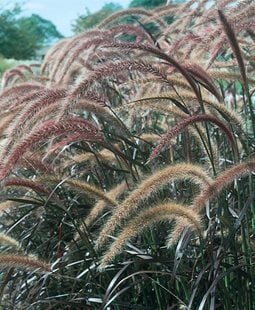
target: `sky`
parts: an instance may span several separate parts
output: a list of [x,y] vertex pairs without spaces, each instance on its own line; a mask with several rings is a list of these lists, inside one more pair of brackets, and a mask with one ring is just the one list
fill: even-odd
[[37,14],[44,18],[49,20],[53,22],[56,26],[60,33],[61,33],[65,36],[72,36],[71,25],[78,16],[86,13],[85,8],[88,7],[89,11],[94,12],[100,9],[105,3],[113,2],[121,4],[125,9],[131,0],[28,0],[22,1],[15,1],[16,3],[20,3],[26,15]]

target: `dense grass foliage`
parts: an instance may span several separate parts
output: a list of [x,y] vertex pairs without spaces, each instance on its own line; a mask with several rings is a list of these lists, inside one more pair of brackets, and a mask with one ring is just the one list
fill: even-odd
[[254,19],[255,1],[210,1],[198,0],[179,5],[166,5],[153,10],[133,9],[121,11],[107,18],[95,29],[58,42],[47,54],[39,70],[36,66],[19,66],[4,73],[0,97],[1,113],[1,155],[0,159],[1,203],[0,264],[2,268],[0,296],[4,309],[217,309],[255,309],[255,223],[254,204],[255,192],[254,173],[255,169],[254,150],[255,125],[254,110]]

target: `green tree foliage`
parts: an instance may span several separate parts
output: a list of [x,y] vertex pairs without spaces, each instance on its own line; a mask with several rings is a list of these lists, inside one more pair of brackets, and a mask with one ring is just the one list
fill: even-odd
[[29,17],[21,18],[19,20],[20,27],[28,32],[30,30],[34,37],[36,37],[40,38],[41,42],[44,43],[48,43],[52,41],[53,40],[63,37],[58,31],[53,23],[48,20],[44,19],[40,16],[35,14],[33,14]]
[[[159,6],[165,5],[169,2],[166,0],[132,0],[129,5],[130,8],[137,7],[142,7],[150,9],[152,9]],[[172,0],[171,3],[182,3],[186,1],[187,0]]]
[[164,5],[166,4],[166,0],[149,0],[151,1],[145,0],[132,0],[129,5],[130,8],[137,7],[142,7],[150,9],[154,8],[158,6]]
[[12,9],[5,10],[0,13],[0,54],[4,57],[8,58],[23,59],[30,59],[34,57],[38,49],[42,47],[45,43],[49,43],[55,39],[61,38],[62,36],[57,30],[55,26],[51,21],[44,19],[38,15],[34,14],[29,17],[20,17],[21,9],[17,5]]
[[91,13],[86,7],[86,11],[85,15],[81,15],[76,19],[74,24],[72,25],[72,29],[74,33],[78,33],[88,29],[92,28],[99,23],[104,19],[113,13],[117,11],[122,9],[122,6],[118,4],[114,3],[111,2],[106,4],[98,11],[92,14]]

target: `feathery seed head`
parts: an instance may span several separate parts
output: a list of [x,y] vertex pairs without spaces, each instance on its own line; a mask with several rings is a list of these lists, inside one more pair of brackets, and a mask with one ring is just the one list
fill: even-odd
[[126,242],[133,237],[137,236],[139,234],[146,228],[157,222],[164,220],[171,221],[176,218],[185,219],[185,222],[196,230],[201,231],[201,221],[198,215],[192,210],[184,206],[178,204],[170,203],[166,203],[151,208],[147,210],[143,211],[129,221],[117,238],[113,243],[108,251],[104,255],[101,261],[100,268],[101,269],[105,268],[108,263],[120,252]]

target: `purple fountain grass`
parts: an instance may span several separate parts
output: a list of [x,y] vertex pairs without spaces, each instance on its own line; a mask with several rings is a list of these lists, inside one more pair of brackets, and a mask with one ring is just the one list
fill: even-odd
[[67,167],[71,166],[71,165],[83,163],[89,161],[90,163],[91,164],[98,163],[98,161],[103,162],[105,162],[112,165],[113,164],[123,163],[124,166],[126,163],[122,158],[118,158],[115,153],[111,151],[106,149],[102,149],[100,152],[92,153],[83,153],[72,156],[72,159],[68,158],[67,162],[64,163],[64,166]]
[[0,95],[0,103],[1,111],[11,108],[9,107],[13,105],[13,106],[17,104],[22,99],[20,98],[24,98],[30,94],[36,93],[38,91],[43,89],[44,87],[43,85],[34,83],[24,83],[22,84],[21,84],[6,88]]
[[[155,8],[149,12],[153,13],[152,14],[152,16],[140,16],[139,23],[139,25],[144,25],[147,23],[153,23],[157,24],[159,29],[162,29],[167,27],[167,23],[165,21],[164,17],[166,13],[167,12],[163,13],[165,11],[161,10],[162,11],[157,10],[157,8]],[[174,15],[176,11],[176,7],[178,6],[173,6],[170,8],[169,4],[168,6],[168,14],[170,14]],[[155,45],[156,42],[154,38],[154,40],[153,39]],[[165,5],[164,8],[167,8],[167,5]],[[161,6],[162,8],[164,7],[162,6]]]
[[225,15],[219,10],[218,9],[218,13],[222,27],[228,39],[229,43],[237,61],[240,71],[246,96],[250,114],[251,116],[251,120],[253,133],[255,136],[255,125],[254,121],[255,117],[253,105],[250,94],[249,93],[249,86],[247,82],[246,70],[242,53],[237,40],[234,30],[233,30],[231,25]]
[[[235,27],[235,31],[238,33],[242,32],[246,32],[248,34],[252,37],[252,33],[254,29],[255,23],[255,21],[245,21],[239,24]],[[240,35],[238,40],[241,46],[243,44],[248,45],[250,44],[249,39],[242,38]]]
[[[158,84],[163,82],[162,79],[155,77],[141,77],[143,78],[133,79],[119,85],[119,87],[133,86],[134,87],[141,86],[139,85],[143,86],[144,84],[151,83],[151,85]],[[182,89],[183,90],[191,90],[191,89],[188,83],[181,77],[177,75],[169,74],[167,74],[167,82],[165,82],[165,83],[170,85],[175,88],[178,87]],[[193,96],[194,98],[194,93]],[[179,97],[180,99],[180,94]]]
[[58,149],[62,148],[62,149],[67,147],[71,145],[69,144],[76,143],[83,140],[84,138],[84,134],[79,132],[71,135],[64,139],[63,139],[59,142],[52,144],[45,154],[44,159],[54,154],[58,151]]
[[15,77],[16,79],[18,78],[25,79],[26,77],[22,70],[19,68],[14,68],[5,71],[2,77],[2,88],[8,87],[10,83],[14,81]]
[[169,10],[167,9],[176,8],[179,6],[177,3],[168,2],[170,3],[168,3],[164,5],[155,7],[153,10],[154,15],[156,13],[158,13],[163,12]]
[[[41,108],[29,121],[23,124],[22,131],[20,131],[20,135],[17,139],[17,141],[31,132],[31,130],[37,126],[49,120],[56,119],[60,119],[59,116],[59,111],[61,107],[59,106],[61,106],[59,101],[55,101],[57,102],[51,103],[51,104]],[[67,115],[63,115],[63,117],[70,116],[66,114]]]
[[59,49],[57,43],[57,48],[55,47],[54,46],[52,51],[51,48],[47,54],[46,53],[45,60],[42,65],[41,72],[45,73],[47,67],[47,72],[46,72],[49,77],[49,78],[52,83],[55,79],[55,76],[58,69],[62,62],[64,62],[66,56],[69,52],[68,46],[69,47],[73,40],[72,38],[69,38],[59,43]]
[[192,1],[187,1],[187,2],[178,6],[176,11],[174,15],[176,17],[174,22],[172,23],[168,26],[164,27],[163,36],[164,36],[170,33],[174,33],[175,31],[179,31],[182,25],[185,31],[186,24],[184,24],[185,21],[185,17],[189,16],[191,12],[195,11],[194,10],[190,8],[195,1],[196,0],[190,0]]
[[133,34],[144,39],[149,42],[149,43],[154,44],[154,43],[150,35],[145,30],[140,27],[135,26],[128,24],[126,25],[120,25],[114,26],[109,29],[108,30],[115,39],[116,37],[116,35],[119,34]]
[[248,0],[240,2],[238,5],[228,11],[228,21],[234,26],[241,23],[242,24],[246,22],[244,21],[248,21],[253,20],[255,12],[255,6],[253,1]]
[[10,187],[19,188],[25,188],[27,194],[29,189],[33,191],[41,196],[42,195],[46,196],[49,201],[50,197],[56,204],[61,205],[62,205],[62,202],[55,193],[50,190],[49,190],[38,181],[17,177],[9,177],[4,181],[3,185],[3,189]]
[[28,65],[21,64],[15,67],[17,69],[21,69],[23,71],[27,71],[29,73],[33,74],[33,72],[30,66]]
[[20,178],[18,177],[11,177],[13,178],[9,178],[4,182],[3,187],[24,187],[30,189],[34,190],[33,191],[47,195],[50,195],[50,191],[38,182],[32,180]]
[[[81,65],[79,67],[80,72],[84,72],[80,70],[82,69],[80,68],[85,69],[85,72],[93,71],[93,63],[97,63],[99,59],[101,60],[100,53],[102,53],[104,52],[98,49],[96,51],[96,49],[91,53],[89,54],[87,59],[86,59],[82,56],[77,58],[77,64]],[[107,59],[112,58],[111,55],[106,55]],[[64,81],[66,79],[65,77]],[[115,55],[117,54],[116,52]],[[100,56],[97,56],[98,55]],[[74,67],[75,69],[75,66]],[[82,76],[82,73],[81,74]]]
[[[88,227],[88,226],[92,225],[93,221],[110,205],[103,200],[99,200],[94,206],[84,220],[85,225]],[[125,181],[119,184],[108,192],[107,193],[108,197],[109,197],[115,201],[127,188],[127,182]],[[115,207],[117,206],[113,206],[111,207]]]
[[141,44],[125,42],[116,41],[118,42],[113,42],[110,44],[106,45],[106,47],[112,47],[125,49],[130,50],[138,50],[145,51],[152,54],[160,59],[167,61],[169,64],[173,66],[173,68],[180,72],[190,85],[197,97],[200,102],[201,98],[201,97],[196,84],[194,80],[190,75],[186,69],[177,61],[172,57],[168,55],[160,50],[150,45],[139,43]]
[[[27,96],[25,95],[24,97],[20,95],[17,99],[18,100],[12,100],[15,102],[10,103],[9,107],[7,109],[8,112],[3,112],[0,114],[2,121],[0,128],[0,132],[3,133],[3,131],[5,131],[7,135],[8,139],[10,136],[10,132],[13,128],[14,124],[15,124],[20,113],[25,104],[29,104],[30,102],[31,101],[36,100],[45,92],[42,90],[34,90],[36,91],[30,93],[29,92]],[[8,130],[8,135],[7,133]]]
[[189,33],[180,38],[176,38],[178,39],[172,44],[170,49],[169,50],[170,54],[172,55],[177,53],[180,48],[184,45],[184,46],[188,44],[189,45],[192,47],[194,47],[194,45],[197,45],[202,42],[202,38],[199,35],[192,32]]
[[97,28],[100,29],[104,28],[108,25],[115,20],[127,15],[135,15],[148,16],[152,16],[153,14],[147,10],[139,8],[130,8],[132,9],[123,10],[112,14],[108,17],[103,20],[102,22],[97,25]]
[[201,212],[203,209],[206,202],[210,199],[211,199],[236,179],[241,177],[254,171],[255,171],[255,161],[248,161],[243,163],[237,164],[231,167],[224,171],[218,176],[216,178],[212,183],[212,184],[207,187],[199,196],[197,196],[193,203],[192,208],[193,210],[197,212]]
[[80,104],[82,107],[83,103],[87,102],[91,104],[96,106],[99,109],[107,106],[106,101],[106,99],[103,94],[100,94],[95,91],[88,90],[84,92],[82,97],[80,101],[79,101],[77,105],[79,106]]
[[[195,19],[197,13],[195,9],[190,9],[184,16],[183,14],[183,18],[179,18],[179,22],[180,20],[181,22],[179,25],[179,30],[180,32],[184,32],[189,30],[193,20]],[[176,16],[178,13],[177,11]]]
[[75,100],[81,96],[90,87],[92,83],[98,82],[100,79],[105,78],[113,74],[123,73],[123,71],[127,71],[134,70],[149,74],[152,74],[162,79],[163,81],[168,82],[168,81],[164,72],[158,68],[151,65],[151,64],[141,61],[134,61],[127,60],[123,61],[110,62],[106,64],[100,66],[87,78],[79,83],[71,92],[69,96],[69,100],[71,101]]
[[[73,52],[70,52],[70,56],[67,60],[65,64],[62,64],[61,68],[59,68],[58,81],[59,83],[64,80],[73,63],[78,59],[81,53],[87,52],[90,48],[94,46],[96,48],[102,44],[102,43],[111,42],[112,40],[110,36],[109,31],[103,31],[105,32],[100,32],[100,36],[91,38],[80,44],[74,47],[77,47],[71,51]],[[55,77],[57,74],[56,72]],[[88,65],[87,63],[86,66]]]
[[196,77],[200,79],[204,84],[207,89],[221,102],[222,101],[222,97],[215,85],[213,80],[205,70],[199,65],[194,63],[189,63],[191,64],[186,64],[185,63],[184,68],[196,78]]
[[166,221],[170,221],[170,222],[176,218],[180,218],[181,222],[183,222],[188,223],[188,227],[189,226],[196,230],[201,231],[201,220],[199,216],[192,210],[182,205],[174,203],[164,203],[166,204],[161,204],[144,211],[142,211],[128,222],[110,248],[104,255],[101,261],[100,269],[105,268],[108,263],[120,252],[126,242],[133,237],[137,236],[139,234],[146,228],[151,226],[157,222]]
[[20,204],[16,201],[8,200],[3,200],[5,201],[1,201],[0,204],[0,213],[2,213],[18,206]]
[[54,63],[54,61],[57,57],[57,56],[64,48],[64,46],[68,44],[71,40],[72,39],[69,38],[61,40],[54,45],[48,50],[44,58],[43,62],[40,66],[41,72],[43,74],[49,74],[50,69],[51,67]]
[[215,43],[213,48],[211,52],[210,59],[209,57],[208,63],[206,67],[208,69],[213,63],[219,54],[222,49],[224,45],[223,44],[223,40],[225,39],[225,35],[224,37],[222,33],[219,38]]
[[[143,100],[137,100],[126,105],[119,107],[119,111],[127,110],[126,111],[136,110],[141,108],[147,111],[152,110],[157,110],[167,115],[171,115],[181,117],[185,117],[188,115],[185,113],[180,109],[175,106],[170,105],[165,103],[166,102],[156,102],[158,101],[156,98],[154,103],[154,98],[148,98],[148,100],[145,100],[145,98],[140,98]],[[157,140],[158,140],[160,136],[158,134],[157,136]]]
[[216,117],[211,115],[201,114],[199,115],[193,115],[188,117],[181,120],[174,126],[168,130],[166,134],[163,135],[158,145],[153,151],[150,155],[148,160],[150,161],[154,159],[163,149],[169,145],[171,139],[172,139],[178,135],[181,131],[189,125],[193,123],[204,121],[207,122],[211,122],[215,124],[223,130],[227,136],[234,150],[236,149],[235,142],[234,138],[228,127],[220,120]]
[[[98,42],[101,42],[102,40],[106,40],[107,36],[102,36],[102,31],[98,30],[94,30],[89,32],[85,32],[71,39],[64,47],[62,51],[58,57],[56,57],[54,65],[50,74],[50,78],[53,82],[57,77],[58,80],[63,78],[65,74],[63,73],[59,76],[57,76],[59,71],[59,70],[63,70],[63,66],[68,69],[69,69],[70,66],[68,64],[72,63],[75,58],[74,59],[74,54],[76,55],[94,45],[98,45],[97,41]],[[67,56],[70,55],[70,58]],[[84,41],[82,40],[87,39]]]
[[21,247],[18,241],[15,239],[4,233],[0,232],[0,245],[5,245],[17,248],[18,249],[22,248]]
[[40,272],[51,272],[51,266],[48,264],[34,257],[29,256],[25,256],[13,254],[1,254],[0,257],[0,265],[6,267],[26,268],[34,270],[38,270]]
[[190,179],[203,188],[207,184],[209,185],[211,182],[211,178],[207,174],[200,166],[182,163],[167,167],[158,171],[143,181],[116,209],[113,214],[106,223],[100,233],[96,242],[96,247],[100,247],[106,240],[108,235],[113,233],[118,226],[128,217],[134,214],[138,207],[141,202],[146,200],[154,193],[155,193],[166,184],[172,181],[183,179]]
[[1,138],[6,136],[7,134],[8,136],[8,131],[9,127],[12,122],[12,121],[15,117],[16,114],[13,112],[6,112],[6,113],[1,115],[0,118],[1,116],[0,132],[0,136]]
[[[237,81],[241,81],[242,79],[240,73],[233,71],[228,71],[220,68],[218,69],[210,69],[209,72],[208,72],[213,79],[223,79],[227,81],[228,82]],[[247,80],[249,84],[253,84],[255,83],[255,79],[251,77],[247,77]]]
[[[156,105],[158,101],[171,100],[181,100],[186,103],[190,110],[194,111],[200,106],[194,104],[197,100],[193,92],[184,90],[179,94],[174,91],[160,92],[160,94],[153,96],[140,98],[128,104],[132,108],[132,104],[143,105],[149,104],[149,106],[154,103]],[[234,124],[238,130],[242,128],[242,124],[243,120],[235,111],[231,110],[224,105],[213,100],[207,94],[202,93],[203,102],[204,106],[209,107],[207,108],[213,107],[226,121]],[[170,104],[165,104],[165,111],[169,105]],[[173,83],[178,85],[178,81],[173,81]],[[181,114],[183,112],[179,109]],[[179,86],[182,87],[182,85]],[[192,105],[189,104],[192,103]],[[159,105],[160,107],[160,102]]]
[[[255,162],[253,158],[254,144],[252,130],[255,90],[252,74],[255,67],[255,0],[188,0],[179,4],[166,0],[168,4],[155,9],[134,9],[118,12],[106,19],[95,29],[61,41],[49,50],[39,71],[20,67],[27,81],[21,87],[19,76],[10,77],[9,84],[18,84],[7,88],[0,94],[0,155],[0,206],[3,227],[24,244],[24,250],[34,249],[39,256],[55,264],[40,268],[40,263],[8,254],[1,264],[5,267],[0,299],[4,307],[24,308],[46,306],[84,308],[98,304],[94,297],[101,299],[100,308],[148,306],[152,309],[164,309],[172,306],[189,308],[245,306],[255,309],[254,286],[250,284],[254,278],[252,227]],[[237,59],[234,44],[238,44],[244,66],[243,73]],[[169,236],[167,247],[180,238],[177,248],[168,250],[164,245],[164,237]],[[34,272],[38,267],[49,273],[40,275]],[[4,247],[10,253],[23,249]],[[38,81],[37,86],[29,86],[28,80]],[[32,270],[18,271],[15,267],[28,267]],[[235,35],[237,41],[231,45],[230,35]],[[245,73],[248,92],[243,88]],[[204,217],[207,230],[202,232]],[[249,162],[238,163],[247,158],[252,158]],[[121,252],[120,260],[112,261]],[[87,16],[81,16],[77,23],[81,22]],[[0,234],[0,243],[6,238]],[[218,9],[223,13],[223,22]],[[226,21],[231,28],[226,30]]]
[[[204,209],[207,202],[212,199],[225,188],[229,185],[236,179],[244,176],[254,171],[255,171],[255,161],[247,161],[233,166],[222,172],[214,179],[212,183],[207,186],[198,196],[196,196],[190,208],[197,213],[201,213]],[[177,240],[180,235],[185,228],[185,225],[182,223],[178,223],[174,229],[175,233],[170,236],[168,244],[170,248]]]
[[41,64],[39,63],[32,63],[28,65],[30,66],[28,67],[33,68],[41,68]]
[[84,191],[85,193],[89,193],[90,197],[92,197],[96,199],[100,199],[104,201],[109,205],[114,208],[117,204],[117,203],[114,198],[113,199],[110,195],[94,185],[87,182],[82,181],[78,179],[66,179],[62,182],[61,178],[50,176],[47,176],[43,177],[43,180],[48,181],[46,182],[56,183],[73,188],[75,190],[80,191]]
[[171,3],[171,4],[166,5],[154,8],[151,12],[154,15],[147,17],[143,17],[143,19],[141,20],[143,24],[149,22],[156,20],[161,19],[166,16],[169,15],[174,15],[176,12],[178,8],[179,7],[175,5]]
[[[221,38],[222,32],[221,27],[214,27],[210,26],[210,27],[203,28],[205,29],[199,33],[199,37],[200,36],[202,40],[201,44],[199,44],[199,47],[202,48],[203,51],[207,51],[209,54],[210,56],[212,48],[215,46],[215,41],[217,41],[220,36]],[[195,49],[195,46],[194,47]]]
[[112,122],[113,126],[117,124],[119,129],[121,127],[123,133],[125,131],[127,136],[127,129],[124,129],[124,125],[114,116],[107,109],[107,104],[106,99],[103,95],[99,94],[95,91],[87,89],[88,90],[84,89],[84,91],[79,99],[80,100],[70,100],[70,96],[72,96],[73,88],[70,89],[68,96],[65,101],[62,102],[62,106],[57,110],[59,110],[58,117],[61,118],[70,113],[76,111],[80,113],[81,110],[85,110],[89,112],[93,112],[96,115],[105,120]]
[[186,12],[187,9],[191,9],[189,8],[197,1],[195,0],[188,0],[188,1],[178,6],[178,10],[177,13],[181,13]]
[[45,161],[42,160],[43,155],[39,156],[39,153],[36,157],[36,155],[32,155],[24,157],[20,161],[21,168],[22,167],[31,170],[31,168],[36,175],[39,172],[44,174],[45,173],[51,174],[54,173],[54,169],[53,166]]
[[[70,50],[68,52],[71,56],[67,59],[66,63],[62,69],[61,76],[61,80],[63,80],[65,76],[70,69],[73,62],[79,58],[79,55],[93,45],[98,45],[102,41],[110,40],[110,36],[115,36],[119,33],[132,33],[146,38],[149,42],[153,43],[151,38],[143,29],[130,25],[117,25],[106,31],[102,31],[96,30],[86,34],[79,40],[75,37],[73,41],[69,45]],[[83,39],[87,39],[83,43]],[[96,37],[96,42],[95,40]]]
[[85,48],[82,47],[88,44],[84,43],[83,46],[78,46],[80,47],[80,49],[72,52],[69,56],[65,63],[61,63],[55,75],[55,80],[58,85],[63,85],[70,84],[70,77],[75,73],[73,72],[78,70],[77,69],[84,74],[87,74],[88,71],[92,71],[93,69],[91,65],[88,60],[89,56],[91,52],[89,49]]
[[5,162],[1,165],[0,170],[0,181],[4,179],[11,171],[16,163],[29,148],[37,144],[43,140],[53,137],[64,135],[69,135],[74,133],[79,132],[83,134],[83,139],[88,141],[97,142],[102,141],[102,135],[99,131],[99,128],[92,123],[86,120],[79,117],[68,117],[59,121],[53,120],[48,121],[33,129],[31,133],[29,134],[18,143],[14,147],[11,153],[7,158]]
[[34,94],[35,100],[33,100],[23,108],[23,109],[15,119],[12,126],[5,148],[1,156],[4,157],[9,153],[10,153],[12,148],[21,137],[25,135],[27,131],[25,129],[27,126],[40,111],[48,106],[54,104],[52,103],[58,102],[62,99],[66,97],[67,93],[67,90],[63,88],[58,88],[51,90],[52,89],[47,89],[38,92]]
[[121,135],[126,136],[130,136],[130,132],[129,131],[126,127],[123,122],[120,121],[111,111],[108,107],[102,107],[102,106],[86,100],[81,99],[76,105],[75,107],[79,110],[90,112],[94,114],[97,118],[106,122],[117,130]]
[[66,88],[55,88],[53,89],[46,89],[41,92],[37,93],[36,100],[31,102],[31,103],[26,105],[26,106],[21,112],[19,116],[15,121],[10,137],[13,141],[19,136],[22,130],[22,127],[33,118],[33,116],[37,114],[40,110],[54,103],[59,100],[64,99],[67,95],[68,92]]
[[[249,31],[249,29],[253,29],[254,27],[254,22],[246,19],[243,20],[235,17],[233,18],[228,18],[228,27],[232,28],[227,31],[229,31],[236,37],[236,34],[234,33],[239,33],[243,31]],[[217,55],[217,51],[219,52],[220,51],[220,47],[222,48],[231,40],[229,37],[230,33],[226,34],[228,33],[225,30],[223,34],[222,32],[215,40],[216,41],[213,47],[213,52],[211,52],[211,62]],[[235,43],[230,43],[230,45],[237,59],[237,57],[236,53],[237,52],[239,55],[238,57],[242,56],[242,52],[241,52],[237,39],[238,38],[235,38]],[[239,42],[245,44],[249,44],[243,37],[239,37]],[[233,49],[235,44],[235,49],[237,48],[238,49],[239,47],[239,52],[237,51],[235,52]],[[244,72],[243,69],[239,70]],[[239,69],[240,67],[240,63],[238,63],[239,65]],[[230,25],[230,20],[231,22],[232,25]],[[236,45],[237,43],[238,47]],[[223,27],[219,28],[220,29]]]
[[75,83],[76,85],[77,81],[81,75],[84,75],[90,71],[93,71],[86,65],[88,64],[87,60],[83,59],[84,58],[79,57],[72,66],[67,72],[67,73],[63,78],[61,81],[61,83],[62,84],[58,83],[59,85],[65,85],[65,87],[72,87]]
[[32,101],[36,100],[45,93],[45,88],[43,87],[38,90],[36,90],[32,92],[24,93],[24,96],[21,95],[16,98],[15,98],[14,102],[11,103],[8,108],[8,111],[14,111],[18,114],[22,108],[26,105],[31,104]]
[[218,9],[218,13],[224,32],[225,32],[228,39],[233,52],[235,56],[238,63],[242,78],[244,86],[245,87],[247,87],[247,83],[246,72],[244,63],[241,51],[235,34],[230,24],[224,14],[219,10]]
[[[188,17],[187,21],[185,26],[190,26],[190,25],[192,21],[196,22],[196,20],[198,20],[200,16],[204,15],[203,14],[206,10],[206,6],[208,2],[208,0],[201,0],[200,2],[199,0],[197,7],[195,7],[193,11],[192,11]],[[187,29],[183,28],[182,31],[186,30]],[[191,5],[192,7],[192,4]]]

